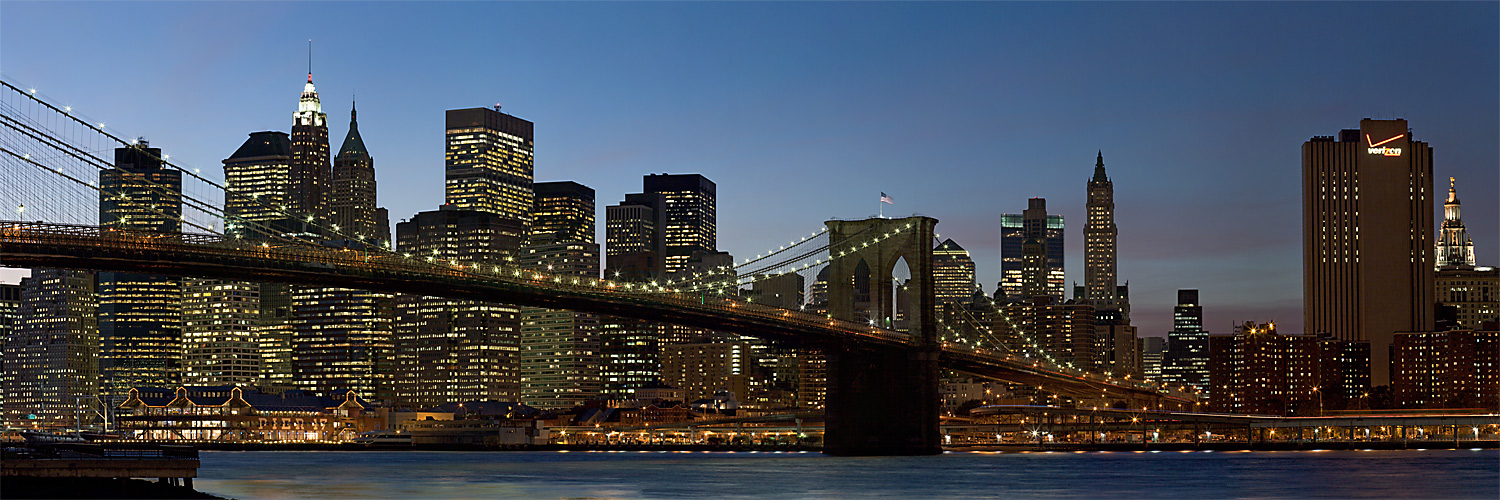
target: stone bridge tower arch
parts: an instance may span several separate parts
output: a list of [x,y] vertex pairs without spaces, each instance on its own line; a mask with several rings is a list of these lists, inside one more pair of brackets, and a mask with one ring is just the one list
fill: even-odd
[[914,343],[900,349],[860,346],[848,341],[826,346],[828,388],[826,401],[825,452],[838,455],[903,455],[940,453],[938,374],[939,336],[936,325],[936,311],[932,266],[936,219],[927,216],[896,219],[880,218],[846,221],[828,221],[830,249],[834,257],[828,268],[828,313],[834,318],[849,321],[867,321],[859,315],[854,280],[861,262],[865,262],[869,273],[868,307],[873,318],[895,318],[893,268],[903,258],[912,276],[907,284],[906,325]]

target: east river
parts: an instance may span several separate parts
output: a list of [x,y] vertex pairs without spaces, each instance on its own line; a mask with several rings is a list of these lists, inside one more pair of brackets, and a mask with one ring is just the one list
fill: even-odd
[[1220,452],[951,453],[925,457],[839,458],[814,453],[544,452],[426,452],[404,451],[338,452],[202,452],[197,490],[242,500],[310,498],[371,499],[463,498],[588,499],[673,498],[677,499],[890,498],[974,499],[979,498],[1059,499],[1146,498],[1206,499],[1211,498],[1371,498],[1500,499],[1500,450]]

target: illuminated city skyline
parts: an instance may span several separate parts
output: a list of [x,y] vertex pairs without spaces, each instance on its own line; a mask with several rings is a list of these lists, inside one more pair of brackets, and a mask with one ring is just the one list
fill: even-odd
[[[999,280],[999,215],[1036,196],[1069,220],[1084,221],[1084,193],[1097,149],[1108,155],[1119,228],[1119,278],[1132,281],[1133,318],[1144,335],[1163,335],[1179,287],[1205,290],[1205,327],[1218,333],[1234,321],[1276,321],[1285,332],[1301,332],[1298,144],[1362,118],[1404,117],[1435,150],[1433,178],[1458,177],[1479,265],[1498,264],[1496,184],[1497,33],[1495,4],[1375,5],[1352,12],[1334,5],[901,5],[515,5],[409,6],[378,4],[93,5],[8,3],[1,38],[8,78],[34,86],[132,137],[143,136],[181,163],[213,172],[255,130],[286,130],[286,110],[302,82],[306,38],[315,39],[315,76],[338,135],[347,100],[357,91],[368,116],[360,131],[381,157],[380,198],[399,222],[442,201],[443,110],[503,104],[505,112],[536,123],[536,181],[574,180],[597,190],[600,209],[639,189],[639,176],[651,173],[700,173],[718,183],[719,247],[743,258],[821,226],[823,218],[873,215],[882,190],[896,198],[887,215],[920,213],[940,219],[939,233],[970,250],[987,294]],[[20,20],[56,18],[90,30],[89,37],[34,46],[46,27]],[[1067,283],[1083,282],[1082,224],[1068,228]],[[164,27],[149,35],[130,28],[132,18]],[[413,31],[399,42],[382,40],[394,29]]]

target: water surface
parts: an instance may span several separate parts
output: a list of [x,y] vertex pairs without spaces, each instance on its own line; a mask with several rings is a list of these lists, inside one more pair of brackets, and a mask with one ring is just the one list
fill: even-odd
[[201,491],[239,499],[338,498],[342,499],[501,498],[697,499],[990,498],[1047,499],[1158,498],[1192,499],[1209,498],[1373,498],[1500,499],[1500,450],[1408,450],[1404,451],[1353,451],[1227,452],[954,453],[925,457],[840,458],[813,453],[742,453],[432,452],[394,451],[350,452],[204,452],[196,486]]

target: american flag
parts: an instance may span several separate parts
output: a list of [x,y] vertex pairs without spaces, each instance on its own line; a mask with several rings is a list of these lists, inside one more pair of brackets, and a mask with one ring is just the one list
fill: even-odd
[[880,202],[888,204],[894,204],[893,200],[890,196],[883,192],[880,192]]

